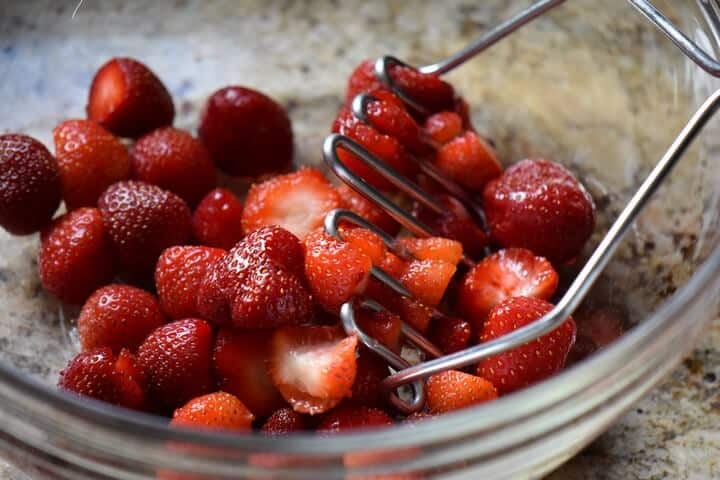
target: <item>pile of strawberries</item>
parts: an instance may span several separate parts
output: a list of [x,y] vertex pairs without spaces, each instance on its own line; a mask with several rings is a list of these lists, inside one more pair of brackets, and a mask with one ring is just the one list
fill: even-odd
[[[225,87],[209,97],[200,119],[197,136],[172,127],[174,108],[169,92],[155,74],[139,61],[117,57],[99,68],[90,87],[86,119],[66,120],[54,129],[55,157],[40,142],[21,134],[0,135],[0,225],[18,236],[42,231],[37,263],[43,288],[64,303],[83,305],[77,323],[82,350],[60,374],[59,388],[121,406],[172,417],[171,425],[245,430],[255,426],[272,435],[307,429],[328,433],[361,427],[390,425],[395,421],[379,385],[389,372],[386,363],[340,328],[339,307],[354,296],[376,299],[387,311],[360,311],[359,326],[396,353],[403,347],[402,321],[409,323],[447,354],[504,335],[548,313],[559,280],[554,266],[574,260],[594,229],[593,200],[568,170],[548,160],[523,160],[504,171],[491,143],[473,130],[466,104],[447,82],[405,67],[393,67],[396,84],[434,113],[429,116],[410,111],[375,79],[371,62],[363,62],[350,76],[346,101],[333,124],[333,131],[348,135],[399,172],[419,182],[445,209],[442,214],[414,204],[413,212],[441,236],[421,239],[401,235],[391,249],[372,231],[343,224],[339,241],[321,228],[326,214],[336,208],[350,209],[394,236],[401,230],[391,217],[345,185],[335,186],[317,169],[301,168],[291,173],[294,134],[283,107],[260,92],[238,86]],[[571,317],[556,330],[517,349],[489,358],[467,371],[448,371],[428,378],[426,411],[408,418],[414,420],[491,400],[549,377],[562,368],[577,334]],[[465,207],[419,171],[417,159],[427,160],[483,203],[488,230],[479,227]],[[227,175],[256,178],[244,200],[216,184],[216,167]],[[394,193],[389,183],[345,150],[341,160],[376,188]],[[373,265],[396,277],[414,296],[404,298],[370,276]],[[355,118],[348,106],[355,95],[364,91],[376,97],[367,107],[368,125]],[[464,256],[479,259],[490,249],[496,250],[469,269],[460,261]],[[52,219],[62,199],[68,212]]]

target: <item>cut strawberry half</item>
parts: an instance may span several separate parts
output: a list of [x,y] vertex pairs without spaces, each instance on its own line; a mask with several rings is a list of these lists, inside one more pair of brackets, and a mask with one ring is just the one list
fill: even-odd
[[502,168],[494,148],[474,132],[468,131],[462,135],[455,138],[440,148],[435,158],[435,164],[445,176],[460,185],[472,191],[480,191],[488,181],[501,175]]
[[462,244],[457,241],[440,237],[417,238],[411,237],[406,238],[397,239],[397,244],[403,248],[409,253],[419,260],[434,260],[443,261],[457,266],[462,257],[463,253]]
[[387,90],[380,90],[371,94],[378,100],[369,103],[366,108],[366,114],[371,125],[380,132],[393,137],[411,152],[418,154],[426,153],[430,147],[422,140],[420,128],[413,118],[407,111],[399,98]]
[[428,380],[426,385],[428,409],[433,413],[443,413],[464,408],[498,398],[498,392],[492,383],[483,378],[455,370],[449,370],[432,376]]
[[357,249],[369,256],[373,264],[377,264],[382,262],[385,256],[387,249],[382,239],[376,234],[370,230],[363,228],[347,228],[341,227],[340,231],[340,235],[345,242],[349,243],[352,247]]
[[439,260],[415,260],[409,263],[404,273],[400,279],[401,283],[410,291],[417,300],[428,306],[437,306],[440,302],[452,278],[456,271],[456,266],[451,263]]
[[468,348],[473,337],[473,329],[471,324],[467,321],[461,318],[451,317],[435,318],[431,323],[430,330],[428,336],[434,345],[438,346],[443,353],[448,354]]
[[391,350],[399,354],[401,346],[401,337],[402,321],[399,316],[387,310],[376,312],[364,309],[358,312],[357,323],[361,330]]
[[177,427],[197,428],[218,430],[239,431],[250,430],[254,416],[238,398],[231,394],[224,392],[215,392],[192,399],[182,407],[175,410],[170,425]]
[[432,115],[427,118],[423,127],[427,135],[440,145],[446,144],[462,133],[463,129],[463,121],[460,115],[454,112],[447,111],[437,113]]

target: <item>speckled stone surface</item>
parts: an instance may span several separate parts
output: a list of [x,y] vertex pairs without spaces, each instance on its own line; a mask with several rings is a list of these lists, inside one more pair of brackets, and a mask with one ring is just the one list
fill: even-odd
[[[187,2],[85,1],[73,19],[74,2],[4,1],[0,7],[0,93],[4,110],[0,131],[19,130],[36,136],[51,146],[51,128],[63,118],[82,116],[87,88],[94,70],[109,56],[126,55],[143,59],[165,80],[177,103],[179,126],[194,129],[202,102],[212,90],[233,82],[259,88],[280,100],[290,112],[296,137],[296,163],[319,164],[321,144],[340,102],[346,76],[361,59],[391,52],[415,64],[442,57],[527,2],[362,2]],[[678,53],[621,1],[601,6],[588,0],[577,0],[519,33],[451,75],[451,79],[472,105],[476,126],[495,140],[506,163],[528,156],[546,156],[565,162],[586,181],[601,210],[595,243],[651,163],[656,159],[713,84],[694,67],[684,65]],[[720,478],[720,321],[716,321],[698,348],[670,378],[577,457],[550,476],[554,480],[638,478]],[[704,145],[680,166],[660,201],[650,205],[593,295],[594,303],[621,307],[634,325],[689,277],[717,239],[717,215],[703,214],[703,205],[717,205],[717,193],[711,187],[720,184],[720,169],[705,168],[716,146]],[[36,237],[17,239],[0,232],[0,359],[50,384],[74,350],[55,301],[42,292],[35,271]],[[0,477],[18,480],[25,478],[10,468],[0,466]],[[700,40],[707,40],[699,29],[691,33]]]

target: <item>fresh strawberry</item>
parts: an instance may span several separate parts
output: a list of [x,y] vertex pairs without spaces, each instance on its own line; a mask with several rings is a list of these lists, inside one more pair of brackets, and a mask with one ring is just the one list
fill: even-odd
[[396,234],[399,229],[400,225],[394,220],[383,210],[347,185],[343,184],[335,188],[340,196],[343,203],[342,207],[347,209],[359,215],[382,230],[391,235]]
[[457,95],[455,98],[453,111],[460,116],[462,122],[462,126],[464,130],[475,131],[472,121],[470,109],[468,102],[463,98]]
[[[445,82],[435,75],[421,73],[413,68],[401,66],[393,66],[390,70],[391,76],[400,89],[414,100],[433,112],[453,109],[454,101],[454,91],[451,85]],[[357,94],[372,91],[382,87],[374,72],[374,60],[365,60],[353,71],[348,81],[346,96],[346,101],[348,105]]]
[[531,251],[520,248],[509,248],[497,252],[485,258],[471,269],[465,276],[458,291],[458,308],[463,316],[479,328],[485,320],[491,309],[506,298],[520,296],[534,297],[547,300],[552,296],[558,285],[558,275],[550,263],[542,257],[535,256]]
[[340,306],[356,294],[362,292],[367,284],[372,266],[372,259],[363,251],[350,243],[336,239],[325,233],[321,228],[308,235],[305,241],[306,252],[305,265],[305,273],[311,290],[316,301],[328,311],[334,313],[338,311]]
[[[575,340],[576,324],[570,316],[566,321],[554,330],[534,340],[512,350],[482,360],[478,365],[477,374],[493,383],[501,395],[523,388],[553,375],[563,367],[567,356]],[[480,342],[487,342],[516,330],[540,318],[552,309],[553,305],[543,300],[531,297],[513,297],[505,300],[492,309],[483,327],[480,338]]]
[[277,410],[266,420],[261,429],[262,432],[268,435],[279,436],[294,432],[302,431],[307,429],[307,422],[304,416],[287,407],[284,407]]
[[468,131],[441,147],[437,152],[434,162],[440,171],[444,173],[446,177],[469,190],[478,191],[490,180],[502,175],[502,167],[498,159],[494,148],[474,132]]
[[132,159],[132,174],[134,179],[159,186],[178,195],[191,205],[197,204],[204,195],[215,187],[216,177],[213,163],[207,150],[201,142],[185,131],[171,127],[166,127],[155,130],[139,139],[134,145],[130,152]]
[[269,97],[257,91],[239,86],[228,86],[213,93],[207,102],[201,115],[200,125],[198,129],[199,136],[209,151],[216,165],[227,174],[235,176],[256,176],[288,170],[291,165],[293,154],[293,134],[290,121],[282,106]]
[[410,291],[417,300],[428,306],[437,306],[440,302],[456,270],[455,265],[441,260],[413,260],[408,265],[404,273],[400,279],[401,283]]
[[162,309],[171,319],[179,319],[200,316],[196,302],[196,295],[207,270],[220,258],[226,254],[225,250],[199,246],[176,246],[165,249],[158,259],[155,271],[155,284]]
[[136,138],[154,129],[172,124],[175,113],[172,99],[169,92],[160,80],[147,66],[131,58],[113,58],[102,66],[94,76],[90,89],[87,108],[88,118],[100,124],[110,131],[120,136]]
[[318,169],[304,167],[293,173],[275,177],[262,183],[253,185],[247,195],[242,216],[242,225],[245,232],[250,232],[263,226],[276,225],[286,229],[302,240],[311,231],[322,225],[327,212],[342,206],[342,201],[333,187]]
[[446,262],[457,266],[462,257],[463,253],[462,244],[458,241],[440,237],[416,238],[414,237],[398,238],[397,243],[400,247],[419,260],[437,260]]
[[444,111],[432,115],[427,118],[423,127],[426,134],[439,145],[445,145],[460,135],[463,130],[463,120],[457,113],[450,111]]
[[355,380],[353,384],[351,397],[344,402],[354,405],[373,406],[378,406],[383,404],[385,399],[379,384],[389,375],[388,365],[381,357],[366,348],[361,348],[358,350],[357,363],[357,370]]
[[386,412],[378,408],[371,408],[363,406],[343,406],[328,413],[318,427],[316,432],[326,434],[345,432],[349,430],[382,428],[393,425],[393,420]]
[[137,181],[113,183],[100,197],[98,205],[116,252],[124,268],[129,271],[142,274],[152,271],[160,254],[165,248],[186,243],[190,233],[190,212],[186,203],[178,196],[157,186]]
[[31,137],[20,134],[2,134],[0,138],[0,225],[13,235],[26,235],[40,230],[49,224],[60,203],[60,183],[57,163],[45,146]]
[[285,402],[269,376],[266,365],[270,357],[270,347],[269,343],[271,332],[266,330],[250,330],[234,331],[227,329],[221,329],[218,334],[215,345],[213,359],[215,376],[218,382],[219,388],[236,396],[258,417],[266,417],[276,410],[285,406]]
[[210,327],[205,321],[197,319],[186,319],[173,322],[160,327],[151,333],[140,346],[138,350],[138,364],[147,382],[149,396],[158,406],[168,408],[177,408],[193,398],[212,391],[214,384],[212,376],[212,363],[213,333]]
[[275,330],[271,342],[271,358],[269,364],[269,371],[275,384],[285,399],[296,412],[314,415],[325,412],[338,404],[342,399],[351,395],[356,373],[356,359],[357,337],[353,336],[346,337],[335,327],[304,326],[300,327],[283,327]]
[[130,156],[126,147],[120,140],[97,123],[87,120],[66,120],[58,125],[53,131],[54,140],[63,198],[68,210],[86,206],[95,206],[98,198],[107,187],[118,181],[125,180],[130,176],[131,166]]
[[115,365],[115,369],[119,377],[120,393],[120,397],[119,404],[128,408],[142,411],[147,408],[147,399],[145,393],[145,381],[144,376],[137,363],[137,359],[131,352],[126,349],[122,349],[118,355]]
[[496,399],[499,395],[492,383],[481,377],[454,370],[449,370],[434,375],[429,378],[426,384],[427,404],[430,411],[436,414],[457,410]]
[[405,418],[403,423],[410,424],[414,424],[414,423],[432,419],[436,418],[436,416],[426,411],[419,411],[413,413],[409,415]]
[[443,353],[448,354],[468,348],[473,337],[473,329],[470,323],[464,319],[453,317],[442,317],[433,319],[430,326],[428,337]]
[[416,300],[395,296],[395,300],[388,304],[392,310],[397,312],[402,319],[420,333],[426,333],[433,318],[433,309]]
[[387,251],[381,262],[376,266],[393,277],[399,279],[405,271],[407,267],[408,263],[400,257],[389,251]]
[[250,430],[254,419],[253,415],[237,397],[225,392],[216,392],[193,398],[182,407],[175,410],[170,425],[174,427],[184,427],[238,431]]
[[356,321],[361,330],[395,352],[399,354],[401,346],[401,337],[402,321],[399,316],[387,310],[383,310],[379,312],[375,312],[368,309],[363,309],[358,312]]
[[66,214],[57,219],[41,236],[42,241],[38,254],[38,267],[41,283],[46,290],[64,302],[72,304],[81,304],[93,291],[111,280],[115,271],[114,267],[112,245],[99,210],[94,208],[82,208]]
[[83,306],[77,321],[77,325],[80,342],[84,351],[91,350],[98,347],[110,347],[116,354],[122,349],[135,351],[147,336],[158,327],[164,324],[166,320],[154,295],[141,289],[127,285],[113,284],[98,289],[90,296]]
[[228,249],[232,248],[243,237],[242,222],[243,205],[239,198],[229,190],[222,188],[217,188],[208,193],[199,203],[192,216],[192,231],[194,239],[199,243],[207,246]]
[[562,263],[577,258],[593,231],[595,223],[595,208],[591,197],[579,181],[563,166],[547,160],[524,160],[513,165],[500,177],[488,183],[483,193],[485,210],[493,238],[504,247],[523,247],[554,262]]
[[342,226],[339,233],[343,240],[348,243],[354,248],[366,254],[371,260],[373,264],[381,263],[385,257],[387,250],[386,246],[382,239],[376,234],[370,230],[363,228],[346,228]]
[[418,154],[427,153],[429,146],[422,140],[420,128],[413,118],[407,111],[399,98],[388,91],[381,90],[373,93],[377,100],[369,103],[366,108],[366,112],[370,125],[383,134],[395,137],[408,151]]

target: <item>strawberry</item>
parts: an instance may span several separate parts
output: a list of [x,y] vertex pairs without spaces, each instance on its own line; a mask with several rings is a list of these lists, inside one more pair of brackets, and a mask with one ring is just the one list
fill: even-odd
[[379,384],[389,375],[388,365],[383,359],[368,349],[364,348],[358,349],[357,364],[357,370],[355,380],[352,387],[351,397],[345,401],[346,403],[359,406],[378,406],[383,404],[385,399]]
[[185,427],[237,431],[250,430],[254,419],[253,415],[237,397],[225,392],[216,392],[194,398],[181,407],[174,411],[170,425],[174,427]]
[[470,109],[468,102],[463,98],[456,95],[453,110],[454,112],[459,115],[462,121],[462,127],[466,130],[475,131],[472,121]]
[[569,171],[559,164],[546,160],[524,160],[513,165],[500,177],[487,183],[483,193],[485,212],[493,238],[504,247],[524,247],[553,262],[564,263],[577,257],[593,231],[595,223],[595,208],[591,197],[582,185]]
[[160,80],[147,66],[131,58],[113,58],[102,66],[95,74],[90,88],[87,109],[88,118],[100,124],[110,131],[119,136],[136,138],[154,129],[172,124],[175,113],[172,99],[169,92]]
[[[563,367],[567,356],[575,340],[576,324],[570,316],[566,321],[554,330],[534,340],[512,350],[482,360],[478,365],[477,374],[493,383],[501,395],[523,388],[553,375]],[[480,341],[486,342],[504,335],[535,321],[551,310],[553,305],[543,300],[531,297],[511,297],[496,305],[490,312],[481,332]]]
[[450,111],[444,111],[429,116],[425,121],[423,128],[425,133],[440,146],[445,145],[460,135],[463,130],[463,120],[457,113]]
[[31,137],[20,134],[2,134],[0,138],[0,226],[10,233],[16,235],[26,235],[40,230],[49,224],[60,203],[60,183],[57,163],[45,146]]
[[129,271],[141,274],[152,271],[161,252],[168,247],[185,243],[189,239],[190,227],[190,212],[186,203],[178,196],[157,186],[137,181],[129,181],[114,183],[102,194],[98,202],[98,206],[122,266]]
[[289,433],[306,430],[307,428],[307,422],[304,416],[287,407],[284,407],[277,410],[266,420],[261,429],[264,434],[275,436],[281,436]]
[[449,370],[434,375],[429,378],[426,384],[427,404],[430,412],[437,414],[457,410],[496,399],[498,396],[498,392],[491,382],[481,377],[454,370]]
[[326,214],[342,205],[342,201],[333,187],[318,169],[304,167],[293,173],[275,177],[262,183],[253,185],[247,195],[242,216],[242,225],[245,232],[250,232],[263,226],[276,225],[286,229],[302,240],[311,231],[322,225]]
[[208,100],[202,113],[198,133],[200,138],[209,151],[216,165],[227,174],[235,176],[256,176],[288,170],[291,165],[293,154],[293,134],[290,121],[282,106],[269,97],[257,91],[239,86],[228,86],[213,93]]
[[373,264],[380,263],[384,260],[387,250],[386,246],[382,239],[376,234],[370,230],[363,228],[346,228],[342,226],[339,233],[342,239],[349,244],[353,248],[365,253],[371,260]]
[[395,352],[399,354],[401,346],[401,337],[402,321],[400,317],[393,313],[387,310],[383,310],[377,312],[367,309],[363,309],[358,312],[356,320],[361,330]]
[[126,147],[120,140],[97,123],[87,120],[66,120],[58,125],[53,131],[53,135],[63,198],[68,210],[86,206],[95,206],[98,198],[107,187],[118,181],[125,180],[130,176],[131,166],[130,156]]
[[519,296],[534,297],[547,300],[551,297],[557,288],[559,277],[550,263],[542,257],[538,257],[528,250],[520,248],[509,248],[497,252],[485,258],[471,269],[465,276],[458,291],[458,307],[462,315],[478,327],[482,325],[491,309],[506,298]]
[[356,358],[357,336],[344,337],[336,327],[310,326],[283,327],[274,331],[271,342],[271,355],[268,367],[273,381],[285,399],[296,412],[314,415],[325,412],[338,404],[342,399],[351,395],[356,373]]
[[422,303],[428,306],[437,306],[440,302],[456,270],[455,265],[441,260],[413,260],[408,265],[403,275],[401,276],[400,281],[413,295],[418,300]]
[[443,317],[441,318],[436,318],[431,322],[428,337],[443,353],[448,354],[468,348],[473,337],[473,329],[471,324],[467,321],[463,319],[454,317]]
[[408,151],[418,154],[427,153],[429,146],[423,142],[420,128],[413,118],[407,111],[400,99],[388,91],[382,90],[372,93],[378,99],[369,103],[366,108],[366,112],[370,125],[383,134],[396,138]]
[[128,408],[142,411],[147,409],[147,401],[145,393],[145,378],[137,363],[137,359],[131,352],[126,349],[121,349],[117,357],[115,365],[115,370],[119,376],[120,394],[119,404]]
[[359,215],[382,230],[391,235],[396,234],[400,226],[394,219],[383,210],[347,185],[343,184],[335,188],[340,196],[342,203],[342,207],[351,211]]
[[349,430],[382,428],[393,425],[393,420],[386,412],[378,408],[371,408],[363,406],[343,406],[328,413],[317,428],[317,433],[330,434],[344,432]]
[[196,303],[196,295],[207,270],[220,258],[226,254],[225,250],[199,246],[175,246],[164,250],[158,260],[155,271],[155,284],[162,309],[171,319],[179,319],[200,316]]
[[132,159],[132,174],[134,179],[159,186],[174,193],[185,200],[190,205],[195,205],[208,192],[215,187],[216,177],[213,163],[208,152],[202,143],[187,132],[171,127],[165,127],[154,131],[142,137],[135,143],[130,152]]
[[113,284],[98,289],[90,296],[83,306],[77,321],[77,325],[80,342],[84,351],[91,350],[98,347],[109,347],[116,353],[123,349],[136,350],[149,333],[165,323],[166,320],[154,295],[141,289],[126,285]]
[[446,177],[469,190],[476,191],[481,191],[482,187],[490,180],[502,175],[502,168],[494,148],[474,132],[468,131],[441,147],[437,152],[434,162],[440,171],[444,173]]
[[420,260],[437,260],[446,262],[457,266],[462,257],[463,253],[462,244],[457,241],[441,237],[430,237],[424,238],[406,237],[397,240],[397,245],[416,258]]
[[160,407],[175,408],[196,397],[212,391],[214,385],[211,369],[211,356],[213,344],[213,334],[209,325],[203,320],[190,318],[173,322],[162,326],[153,331],[139,347],[137,356],[139,367],[146,379],[150,398]]
[[603,308],[576,314],[577,320],[578,338],[582,337],[590,340],[596,349],[605,347],[613,342],[623,334],[625,330],[623,317],[620,312],[612,308]]
[[305,265],[305,273],[311,290],[315,299],[323,308],[332,313],[337,312],[342,304],[358,293],[362,292],[367,284],[372,266],[372,259],[362,250],[350,243],[339,240],[325,233],[321,228],[308,235],[305,241],[306,252]]
[[216,188],[206,195],[197,206],[192,216],[192,231],[194,239],[199,243],[206,246],[226,249],[230,249],[243,238],[242,221],[243,204],[230,190],[222,188]]
[[[435,75],[419,73],[415,68],[400,66],[393,66],[390,70],[390,74],[394,81],[400,89],[414,100],[433,112],[444,110],[452,110],[454,103],[454,91],[452,86]],[[357,94],[365,92],[371,92],[382,87],[374,72],[374,60],[365,60],[353,71],[348,81],[346,93],[346,101],[348,105]]]
[[265,417],[269,415],[274,411],[285,406],[285,402],[269,376],[266,365],[270,357],[270,332],[266,330],[250,330],[234,331],[227,329],[221,329],[217,335],[213,356],[214,372],[220,389],[237,396],[256,416]]
[[41,283],[46,290],[65,303],[80,304],[96,289],[111,280],[115,271],[114,267],[112,245],[99,210],[94,208],[81,208],[59,217],[41,236],[41,244],[38,254],[38,270]]

